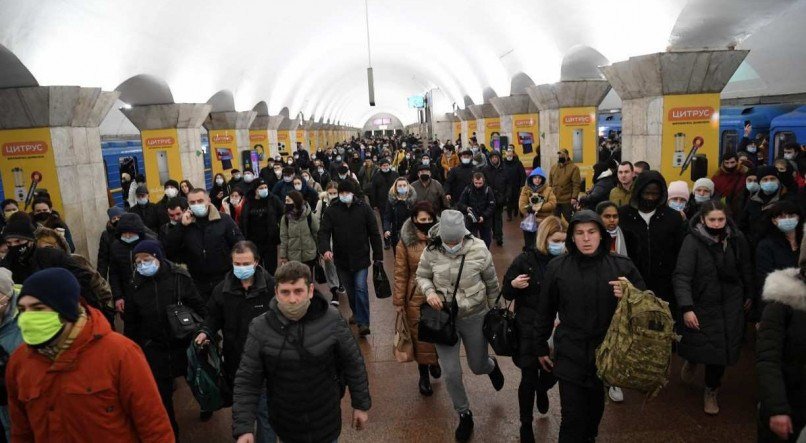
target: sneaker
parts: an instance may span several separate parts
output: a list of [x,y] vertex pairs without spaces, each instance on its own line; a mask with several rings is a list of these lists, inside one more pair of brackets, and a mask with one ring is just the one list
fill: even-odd
[[332,298],[330,303],[332,306],[339,307],[340,303],[338,294],[334,292],[332,295]]
[[496,357],[491,357],[494,363],[494,367],[493,371],[489,375],[490,379],[495,390],[499,391],[503,388],[504,382],[504,377],[495,358]]
[[542,414],[546,414],[549,409],[549,399],[546,391],[537,390],[536,395],[536,406],[538,411]]
[[467,411],[459,415],[459,423],[455,431],[455,439],[460,442],[464,442],[469,440],[473,432],[474,425],[472,413],[470,410]]
[[535,439],[533,431],[531,422],[529,423],[521,423],[520,430],[520,443],[534,443]]
[[717,415],[720,411],[717,398],[718,388],[714,389],[708,388],[706,386],[704,393],[704,412],[709,415]]
[[695,381],[697,366],[695,363],[691,363],[687,361],[685,361],[682,367],[681,372],[681,379],[684,383],[689,384],[693,384]]
[[608,391],[608,395],[611,400],[612,401],[618,403],[623,402],[624,399],[623,392],[620,388],[615,386],[611,386]]
[[439,364],[435,364],[433,365],[429,365],[429,370],[430,374],[434,379],[438,379],[441,377],[442,373],[441,368]]
[[358,325],[358,334],[363,337],[370,334],[371,332],[369,326],[365,325]]

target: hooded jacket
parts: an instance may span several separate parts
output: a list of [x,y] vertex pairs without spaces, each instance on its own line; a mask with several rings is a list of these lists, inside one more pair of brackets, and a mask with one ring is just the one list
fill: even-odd
[[[520,195],[518,201],[518,208],[521,215],[525,216],[530,213],[534,213],[530,200],[533,194],[537,193],[542,197],[543,201],[542,205],[536,215],[537,220],[541,220],[553,214],[557,204],[557,198],[552,187],[548,185],[546,178],[541,168],[538,167],[532,170],[530,174],[527,178],[525,184],[521,189]],[[531,182],[533,176],[539,176],[543,178],[543,185],[538,189],[534,188]]]
[[[680,214],[667,206],[667,186],[660,172],[649,170],[639,175],[634,182],[630,204],[619,208],[620,224],[622,231],[631,233],[625,239],[628,254],[645,280],[648,288],[664,300],[670,302],[672,310],[675,313],[671,278],[686,229]],[[641,215],[638,208],[642,191],[651,183],[657,183],[660,189],[660,199],[648,226]]]
[[395,171],[390,169],[387,173],[379,169],[377,173],[372,177],[369,195],[371,206],[378,208],[382,213],[384,208],[390,188],[394,185],[398,177],[398,173]]
[[[141,219],[138,215],[131,213],[122,215],[116,227],[115,238],[110,248],[109,281],[113,296],[115,300],[126,299],[133,293],[133,279],[134,273],[133,258],[131,252],[138,243],[144,240],[156,240],[156,235],[145,227]],[[130,243],[123,242],[120,235],[128,232],[138,233],[139,237],[137,241]]]
[[301,215],[297,218],[292,217],[287,211],[282,217],[280,221],[280,237],[279,258],[296,261],[307,262],[314,260],[317,256],[317,251],[318,233],[320,224],[319,217],[314,216],[309,205],[304,203]]
[[[398,239],[400,231],[403,225],[411,217],[411,210],[417,199],[417,194],[413,187],[409,185],[407,194],[405,200],[401,200],[397,198],[396,190],[392,189],[388,190],[388,195],[385,196],[387,200],[383,206],[382,217],[383,231],[391,233],[394,240]],[[391,246],[394,247],[397,241]]]
[[[467,215],[471,210],[477,219],[483,218],[481,225],[486,228],[491,228],[493,223],[493,218],[497,202],[492,189],[486,182],[480,189],[473,184],[468,185],[462,193],[456,203],[456,209]],[[471,221],[466,217],[466,222],[468,229],[471,229]]]
[[[618,302],[609,283],[625,276],[637,289],[647,289],[644,280],[629,258],[609,252],[610,237],[598,215],[591,210],[583,210],[576,213],[571,219],[566,240],[567,254],[555,258],[549,262],[542,280],[542,286],[537,309],[536,334],[536,356],[549,356],[549,347],[547,341],[552,334],[555,318],[559,314],[560,324],[554,333],[555,356],[553,373],[557,378],[585,387],[595,387],[599,382],[596,375],[595,351],[604,339],[610,324]],[[579,223],[594,223],[598,228],[602,239],[596,252],[590,256],[583,255],[575,245],[573,231]]]

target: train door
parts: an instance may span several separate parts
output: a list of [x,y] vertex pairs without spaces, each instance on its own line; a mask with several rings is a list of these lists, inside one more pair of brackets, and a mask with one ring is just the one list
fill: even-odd
[[790,131],[780,131],[775,133],[775,137],[773,149],[773,152],[771,152],[769,158],[778,158],[779,155],[782,155],[783,146],[788,143],[793,142],[797,142],[797,138],[794,132]]
[[119,172],[118,177],[121,177],[123,173],[127,173],[131,177],[132,181],[134,181],[139,172],[139,166],[136,157],[132,156],[123,156],[118,159],[119,165]]
[[720,158],[722,158],[722,155],[726,153],[732,153],[736,152],[738,145],[739,138],[736,130],[725,130],[722,131],[720,147]]

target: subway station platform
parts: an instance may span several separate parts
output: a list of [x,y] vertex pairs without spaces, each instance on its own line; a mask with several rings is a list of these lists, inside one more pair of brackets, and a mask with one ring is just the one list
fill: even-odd
[[[646,402],[641,394],[625,390],[625,402],[617,404],[608,401],[600,428],[599,442],[750,442],[756,440],[756,386],[753,345],[755,336],[750,332],[738,365],[728,368],[719,394],[720,414],[714,417],[705,415],[702,409],[702,367],[699,372],[697,387],[685,385],[679,379],[681,360],[674,356],[669,385],[656,398]],[[377,300],[370,285],[371,323],[372,335],[358,339],[366,362],[373,405],[369,413],[369,424],[365,430],[357,431],[350,428],[351,410],[348,393],[342,403],[343,426],[340,442],[417,442],[430,443],[454,441],[453,434],[458,421],[442,378],[432,381],[434,395],[430,397],[420,395],[417,388],[418,374],[415,363],[400,364],[395,361],[392,352],[395,312],[390,299]],[[509,357],[498,357],[499,362],[506,379],[504,388],[499,393],[494,390],[487,376],[476,376],[471,373],[463,358],[464,379],[475,420],[474,442],[518,442],[520,425],[517,395],[520,373]],[[181,442],[208,443],[231,441],[231,409],[217,411],[209,422],[201,423],[198,417],[198,406],[184,381],[180,380],[174,400]],[[506,222],[504,247],[492,246],[495,268],[500,279],[523,245],[519,221]],[[551,408],[546,416],[535,411],[534,429],[537,441],[551,442],[557,440],[560,424],[559,390],[556,386],[549,393]],[[385,267],[391,279],[393,266],[393,254],[385,250]],[[346,299],[342,301],[342,313],[349,315]]]

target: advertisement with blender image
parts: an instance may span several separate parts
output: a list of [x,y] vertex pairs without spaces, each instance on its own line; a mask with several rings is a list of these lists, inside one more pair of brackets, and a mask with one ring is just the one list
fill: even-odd
[[513,139],[509,142],[515,145],[515,151],[524,166],[528,168],[532,166],[535,157],[540,157],[539,146],[539,140],[537,136],[539,133],[539,118],[538,114],[520,114],[512,116],[513,134]]
[[28,129],[0,131],[0,178],[3,184],[4,196],[15,199],[20,203],[20,210],[29,210],[36,193],[40,191],[47,191],[51,198],[54,208],[59,211],[63,211],[60,188],[56,171],[55,160],[51,145],[50,129],[46,128]]
[[712,176],[718,167],[719,94],[697,94],[695,95],[676,95],[664,96],[664,114],[661,165],[661,171],[664,176],[679,180],[693,182],[700,178]]
[[238,168],[234,154],[237,150],[237,142],[234,130],[209,130],[209,137],[212,150],[212,171],[213,175],[220,173],[224,174],[234,168]]

